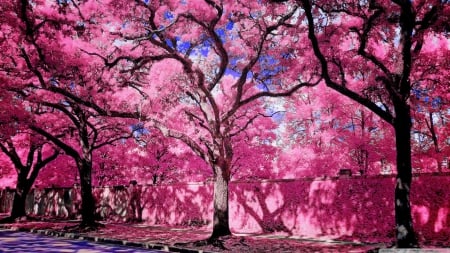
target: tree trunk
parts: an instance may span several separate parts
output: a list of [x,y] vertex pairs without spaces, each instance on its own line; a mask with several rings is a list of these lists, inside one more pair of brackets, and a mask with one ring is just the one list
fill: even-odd
[[26,216],[26,212],[25,208],[26,200],[29,189],[29,187],[17,184],[16,189],[14,195],[12,208],[10,216],[11,219],[15,219],[17,218]]
[[92,192],[91,176],[92,172],[92,168],[91,163],[86,161],[82,161],[79,165],[80,182],[81,190],[81,195],[82,199],[81,210],[82,220],[80,226],[83,227],[93,227],[96,225],[94,217],[95,215],[95,203]]
[[10,218],[13,219],[26,216],[25,204],[26,202],[27,195],[31,187],[30,181],[29,183],[27,179],[27,174],[28,170],[24,168],[23,168],[18,175],[17,180],[16,187],[14,195],[12,208]]
[[406,248],[417,247],[417,239],[414,232],[411,212],[410,199],[409,199],[412,180],[411,145],[411,119],[409,106],[403,103],[403,104],[395,106],[396,116],[394,123],[395,133],[396,134],[397,172],[395,192],[395,214],[397,247],[402,248]]
[[210,240],[214,240],[222,236],[231,235],[231,232],[229,228],[229,211],[228,200],[229,190],[228,186],[230,177],[229,178],[229,173],[226,169],[216,166],[214,169],[215,173],[214,190],[214,209],[213,230],[211,235]]

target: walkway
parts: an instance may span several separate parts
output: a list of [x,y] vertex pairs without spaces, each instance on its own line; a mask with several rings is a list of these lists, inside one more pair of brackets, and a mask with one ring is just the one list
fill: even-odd
[[0,229],[0,252],[12,252],[17,253],[24,252],[36,252],[55,253],[64,252],[85,253],[89,252],[94,253],[108,252],[139,253],[160,252],[162,251],[148,250],[137,248],[114,245],[100,244],[83,240],[73,240],[62,238],[51,237],[47,236],[29,233],[12,231]]

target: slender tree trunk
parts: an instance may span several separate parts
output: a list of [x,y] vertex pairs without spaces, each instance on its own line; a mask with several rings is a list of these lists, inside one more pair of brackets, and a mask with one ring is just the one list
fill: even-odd
[[406,248],[417,247],[418,244],[413,227],[410,202],[410,192],[412,180],[411,145],[411,119],[409,106],[403,103],[395,106],[396,116],[394,124],[396,137],[397,167],[397,172],[395,192],[395,210],[396,232],[397,247],[402,248]]
[[222,236],[231,235],[231,232],[229,228],[229,209],[228,202],[229,188],[228,188],[230,176],[228,170],[222,168],[218,166],[215,166],[214,171],[215,171],[214,192],[214,209],[213,230],[211,235],[210,240],[216,239]]
[[438,172],[440,172],[441,173],[443,171],[442,164],[441,156],[439,156],[436,154],[440,153],[440,150],[437,135],[435,129],[433,118],[433,114],[434,113],[430,112],[428,114],[428,121],[426,118],[425,121],[426,123],[431,135],[434,147],[434,149],[437,157],[436,158],[438,168]]
[[80,226],[83,227],[93,227],[96,225],[94,217],[95,213],[95,203],[92,192],[91,176],[92,172],[92,164],[87,161],[80,161],[79,164],[80,183],[81,189],[81,195],[82,199],[81,212],[82,220]]

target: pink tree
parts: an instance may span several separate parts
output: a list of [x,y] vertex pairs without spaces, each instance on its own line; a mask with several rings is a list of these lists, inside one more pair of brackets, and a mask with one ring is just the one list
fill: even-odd
[[7,218],[8,222],[17,218],[26,216],[25,207],[26,198],[40,171],[42,169],[48,164],[57,158],[59,151],[55,149],[49,148],[47,142],[37,139],[40,137],[32,133],[23,133],[17,135],[13,138],[8,139],[3,142],[0,142],[0,149],[11,159],[17,173],[17,177],[12,208],[10,216]]
[[[182,181],[187,182],[201,179],[205,180],[210,174],[204,161],[200,159],[183,143],[177,139],[165,137],[157,130],[144,135],[139,138],[139,146],[133,150],[134,155],[140,161],[133,164],[142,168],[141,178],[147,178],[147,182],[151,182],[153,184],[157,184]],[[142,142],[146,143],[143,146]]]
[[409,195],[412,178],[411,145],[411,129],[412,125],[411,108],[411,92],[414,86],[428,86],[447,89],[440,84],[446,82],[445,77],[448,70],[448,29],[449,5],[442,1],[402,1],[398,0],[388,1],[342,1],[331,3],[324,1],[314,1],[303,0],[295,2],[301,5],[303,10],[299,12],[298,27],[301,34],[307,33],[309,42],[321,69],[322,76],[326,85],[366,107],[392,126],[394,130],[396,143],[397,182],[395,192],[396,235],[398,247],[411,247],[417,245],[411,214]]
[[[195,156],[190,149],[186,148],[184,144],[173,138],[169,138],[162,136],[160,132],[154,129],[150,131],[146,129],[142,129],[139,133],[135,133],[135,137],[120,141],[113,146],[105,146],[96,152],[93,159],[97,162],[94,168],[95,180],[98,185],[127,184],[130,179],[135,179],[140,184],[160,184],[178,182],[201,181],[206,179],[210,173],[204,161]],[[123,158],[124,154],[128,157],[125,161]]]
[[109,116],[120,116],[126,118],[139,118],[133,110],[122,113],[117,110],[127,111],[122,106],[121,99],[126,100],[126,91],[114,90],[111,84],[102,82],[101,62],[96,61],[87,55],[82,55],[75,43],[83,44],[81,37],[82,25],[78,21],[83,18],[79,6],[74,2],[39,2],[31,4],[27,1],[22,1],[15,3],[4,3],[2,7],[5,11],[2,17],[2,34],[1,47],[10,54],[1,71],[6,81],[7,89],[15,92],[23,97],[29,103],[36,106],[39,115],[47,121],[33,121],[29,122],[29,128],[41,135],[58,147],[74,160],[79,172],[82,197],[82,227],[88,227],[96,225],[94,221],[94,213],[95,209],[91,183],[92,163],[92,155],[95,150],[112,143],[120,139],[133,136],[128,126],[135,124],[135,120],[114,120]]
[[[0,99],[0,149],[10,160],[17,174],[17,176],[12,208],[10,216],[2,221],[12,221],[18,218],[26,216],[25,207],[26,198],[40,171],[48,164],[57,158],[59,151],[49,146],[47,142],[38,135],[29,130],[27,126],[32,119],[35,121],[39,119],[33,117],[33,108],[28,105],[24,101],[20,96],[15,96],[10,90],[9,92],[4,82],[0,88],[1,92]],[[28,106],[28,111],[23,107]]]
[[343,96],[338,96],[334,90],[325,90],[322,84],[303,92],[292,96],[285,104],[286,112],[282,122],[282,130],[279,137],[283,144],[277,164],[287,177],[320,176],[336,176],[340,169],[351,170],[352,174],[363,175],[372,174],[378,174],[382,172],[382,168],[394,162],[395,158],[390,155],[395,147],[394,143],[389,139],[383,137],[390,134],[390,128],[382,121],[377,118],[374,114],[355,102]]
[[[159,129],[163,135],[182,141],[211,167],[214,177],[214,207],[213,230],[209,242],[214,242],[219,236],[230,235],[228,211],[228,188],[232,166],[235,161],[236,140],[247,135],[250,141],[264,142],[272,133],[263,129],[273,127],[269,116],[274,114],[270,112],[267,98],[288,96],[302,87],[315,85],[319,80],[309,76],[305,66],[294,65],[296,71],[306,71],[300,78],[297,74],[287,77],[291,70],[290,64],[289,50],[277,48],[275,44],[282,43],[287,48],[292,41],[283,41],[281,35],[283,27],[291,26],[288,20],[294,16],[296,9],[290,9],[288,15],[279,14],[289,8],[272,8],[257,2],[246,3],[238,2],[220,2],[206,1],[170,1],[164,4],[152,1],[115,1],[101,7],[105,9],[104,13],[96,16],[103,25],[87,27],[86,32],[110,31],[109,45],[110,51],[105,53],[102,49],[87,51],[88,55],[96,55],[103,59],[106,65],[116,71],[115,78],[125,86],[133,86],[147,98],[139,106],[148,126]],[[286,73],[284,79],[277,79],[282,73]],[[101,43],[108,43],[104,38]]]
[[413,130],[413,158],[413,167],[418,169],[422,172],[444,172],[445,169],[448,169],[448,160],[450,156],[450,143],[448,137],[450,133],[448,125],[449,123],[448,103],[449,99],[447,94],[441,94],[441,88],[418,86],[413,89],[411,100],[413,105],[413,110],[412,115],[414,119]]
[[2,179],[0,181],[0,189],[11,188],[15,186],[17,175],[13,165],[10,160],[8,156],[1,152],[0,155],[0,174]]
[[[231,177],[235,180],[269,179],[278,178],[281,174],[274,165],[276,159],[279,154],[279,147],[276,147],[276,135],[273,133],[267,133],[267,129],[258,129],[264,132],[250,134],[234,139],[234,159],[231,168]],[[266,122],[270,126],[274,122]],[[264,137],[265,139],[261,141],[260,137]]]
[[79,184],[79,180],[78,171],[72,157],[66,155],[60,154],[53,162],[49,164],[41,171],[36,179],[34,186],[35,188],[52,187],[59,187],[68,188],[73,187],[75,183]]
[[72,97],[65,97],[64,105],[59,104],[58,99],[54,102],[49,99],[41,103],[50,108],[60,111],[60,115],[66,118],[66,125],[65,129],[70,129],[73,135],[67,134],[61,136],[59,131],[55,132],[35,124],[31,125],[31,129],[43,136],[61,149],[69,156],[73,158],[77,167],[80,178],[81,193],[82,199],[82,220],[80,226],[89,228],[97,225],[94,220],[95,202],[92,193],[92,170],[94,161],[93,156],[94,151],[111,144],[122,139],[131,138],[134,132],[128,128],[133,124],[135,120],[119,120],[108,117],[103,117],[94,110],[81,105]]

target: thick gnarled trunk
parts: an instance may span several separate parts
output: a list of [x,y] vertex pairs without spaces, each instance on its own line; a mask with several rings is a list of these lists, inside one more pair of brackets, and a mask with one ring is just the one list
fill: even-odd
[[214,169],[215,173],[214,190],[214,208],[213,229],[212,234],[210,238],[212,240],[216,239],[222,236],[231,235],[231,232],[229,228],[229,212],[228,207],[229,199],[229,189],[228,187],[230,178],[228,170],[216,166]]
[[27,176],[29,169],[25,168],[22,168],[19,173],[17,179],[17,181],[14,194],[12,208],[11,213],[9,218],[12,220],[18,218],[26,216],[26,209],[25,211],[26,200],[27,196],[34,181],[34,179],[27,180]]
[[395,192],[395,211],[396,233],[397,247],[402,248],[406,248],[417,247],[417,239],[414,232],[411,212],[410,199],[409,200],[412,180],[411,145],[411,119],[409,106],[405,104],[396,106],[396,118],[394,124],[396,137],[397,165],[397,172]]
[[26,209],[25,211],[26,203],[26,199],[30,188],[27,184],[26,182],[24,183],[17,183],[14,195],[12,208],[10,216],[11,219],[14,219],[26,216]]

